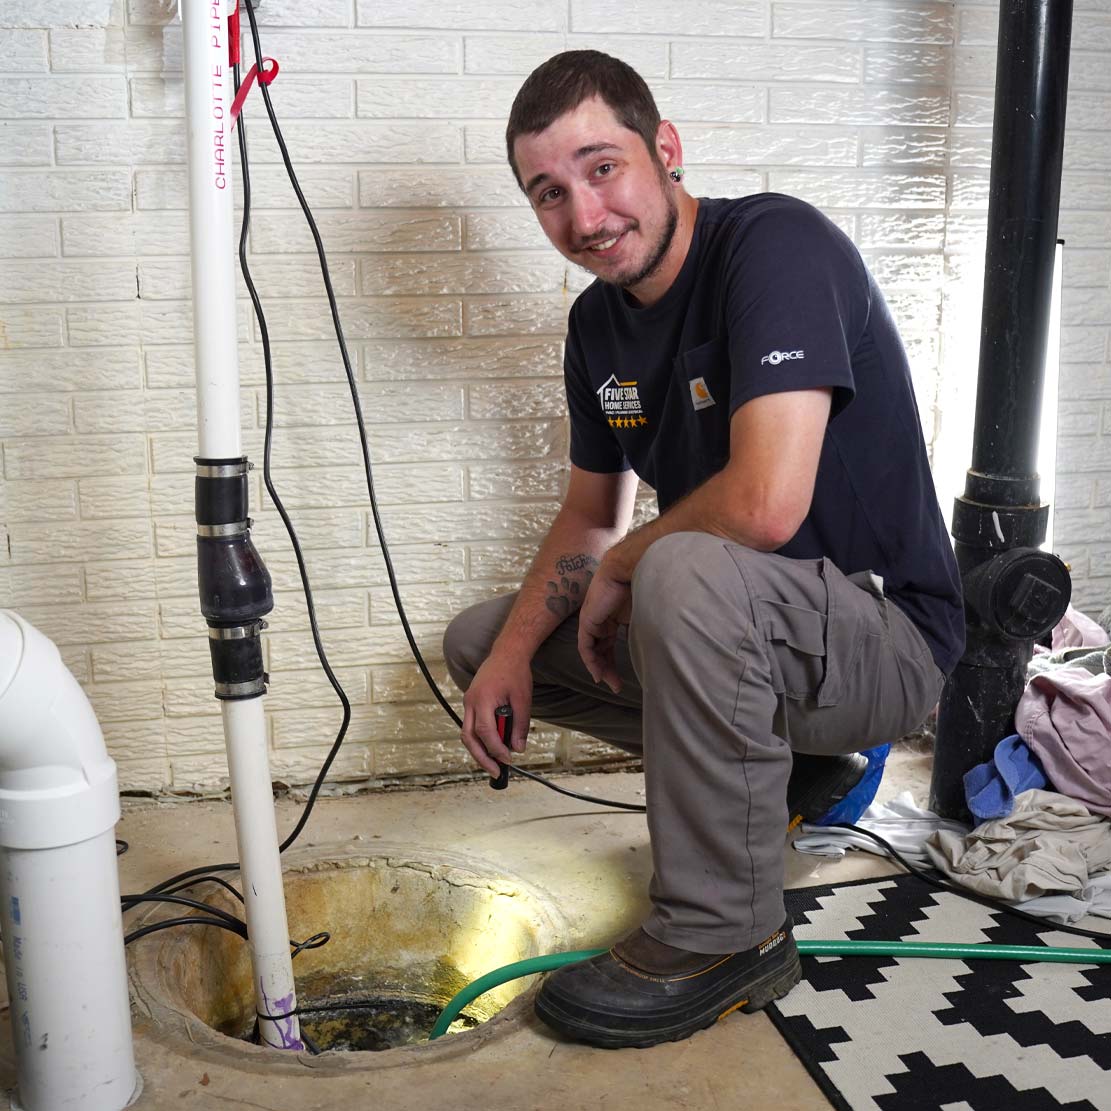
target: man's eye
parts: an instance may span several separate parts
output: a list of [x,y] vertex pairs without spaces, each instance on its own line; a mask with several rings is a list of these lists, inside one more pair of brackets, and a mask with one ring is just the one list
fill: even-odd
[[600,165],[596,168],[595,173],[600,176],[606,176],[615,168],[613,163],[609,163],[608,162]]
[[558,198],[560,191],[558,188],[551,188],[541,193],[538,198],[538,203],[543,204]]

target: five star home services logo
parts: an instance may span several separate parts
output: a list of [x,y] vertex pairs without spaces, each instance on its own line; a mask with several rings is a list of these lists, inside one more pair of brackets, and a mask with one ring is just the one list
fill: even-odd
[[648,421],[644,414],[638,392],[636,380],[622,382],[617,379],[616,375],[612,375],[597,391],[602,407],[611,428],[622,429],[647,426]]

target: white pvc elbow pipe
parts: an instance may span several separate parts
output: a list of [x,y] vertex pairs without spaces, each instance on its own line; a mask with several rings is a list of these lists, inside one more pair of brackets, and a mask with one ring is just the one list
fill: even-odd
[[0,610],[0,918],[18,1081],[12,1106],[23,1111],[120,1111],[137,1097],[141,1084],[134,1062],[114,831],[120,815],[115,764],[108,756],[98,722],[85,694],[62,661],[55,644],[14,612]]

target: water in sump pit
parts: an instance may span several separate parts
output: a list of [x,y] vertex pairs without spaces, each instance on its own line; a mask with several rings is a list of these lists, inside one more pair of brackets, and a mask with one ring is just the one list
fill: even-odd
[[[332,999],[327,1003],[311,1002],[312,1011],[301,1011],[299,1028],[319,1051],[380,1051],[407,1045],[426,1043],[433,1026],[442,1011],[442,1005],[413,999],[389,998],[363,998],[355,1000]],[[462,1014],[449,1027],[448,1033],[457,1033],[479,1026],[479,1019]],[[241,1035],[241,1039],[258,1044],[257,1027]]]
[[[301,986],[299,994],[300,1029],[319,1051],[380,1051],[402,1046],[426,1043],[445,1003],[431,1001],[419,991],[411,993],[392,992],[382,984],[376,993],[362,976],[321,976],[311,978]],[[448,1032],[456,1033],[473,1028],[490,1015],[475,1017],[464,1014],[453,1020]],[[257,1042],[257,1025],[239,1034],[242,1040]],[[429,993],[447,1000],[459,989],[454,986],[446,992]],[[445,969],[437,967],[438,978],[444,978]],[[417,979],[427,985],[427,977]],[[458,980],[457,970],[450,979]]]
[[[379,1051],[406,1045],[425,1043],[442,1009],[442,1005],[413,999],[393,998],[338,1000],[309,1004],[314,1007],[329,1008],[302,1013],[300,1027],[320,1050],[365,1051]],[[478,1026],[478,1019],[462,1016],[449,1027],[452,1033]]]

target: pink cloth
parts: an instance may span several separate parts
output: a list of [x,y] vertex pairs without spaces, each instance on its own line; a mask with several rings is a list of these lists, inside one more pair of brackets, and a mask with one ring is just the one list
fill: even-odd
[[1055,790],[1080,802],[1092,812],[1111,817],[1111,674],[1093,674],[1081,668],[1062,666],[1031,678],[1016,710],[1016,729],[1040,761]]
[[1051,636],[1051,649],[1055,651],[1062,648],[1083,647],[1100,647],[1108,644],[1111,639],[1106,631],[1095,621],[1070,605],[1059,623],[1053,630]]

